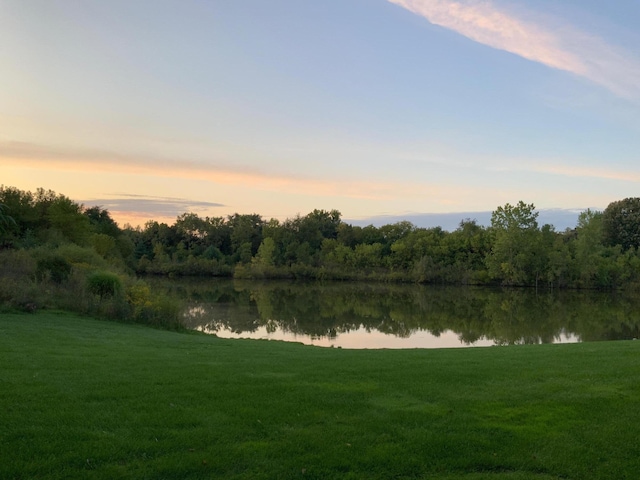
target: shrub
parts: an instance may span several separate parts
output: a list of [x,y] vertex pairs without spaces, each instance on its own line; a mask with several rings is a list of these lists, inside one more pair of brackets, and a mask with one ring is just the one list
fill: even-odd
[[116,240],[112,237],[107,234],[93,234],[90,238],[90,243],[93,248],[101,257],[106,258],[107,256],[116,252]]
[[74,266],[82,266],[86,268],[100,268],[102,269],[107,268],[107,263],[104,258],[99,255],[92,247],[84,247],[73,244],[63,244],[57,248],[56,253],[62,257]]
[[24,278],[32,278],[36,271],[36,261],[27,251],[21,250],[4,250],[0,252],[0,277],[17,281]]
[[105,271],[96,271],[87,278],[87,287],[90,293],[98,296],[102,299],[108,297],[113,297],[122,290],[122,282],[119,276],[111,272]]
[[12,279],[0,277],[0,311],[22,311],[32,313],[44,307],[46,302],[46,294],[41,287],[32,280],[24,278],[17,281]]
[[132,319],[133,321],[167,329],[180,330],[184,328],[183,320],[182,316],[183,306],[179,300],[165,295],[153,295],[150,288],[144,281],[139,281],[127,288],[126,295],[127,301],[132,310]]
[[37,260],[36,271],[36,277],[39,281],[43,281],[49,279],[55,283],[59,284],[66,280],[71,273],[72,267],[69,262],[57,253],[48,253]]

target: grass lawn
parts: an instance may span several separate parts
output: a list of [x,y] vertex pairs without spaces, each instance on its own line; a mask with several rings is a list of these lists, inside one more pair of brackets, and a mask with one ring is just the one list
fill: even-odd
[[90,319],[63,313],[42,313],[35,315],[0,314],[0,479],[116,478],[183,479],[414,479],[636,479],[640,473],[640,342],[606,342],[581,344],[434,350],[388,350],[354,351],[263,341],[228,340],[192,333],[177,333]]

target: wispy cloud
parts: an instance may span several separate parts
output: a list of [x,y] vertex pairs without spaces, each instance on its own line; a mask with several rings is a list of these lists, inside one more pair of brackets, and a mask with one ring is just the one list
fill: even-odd
[[595,178],[625,182],[640,183],[640,172],[636,171],[628,171],[609,169],[590,167],[578,167],[566,165],[543,165],[532,166],[530,170],[535,172],[546,173],[571,177]]
[[583,31],[569,24],[561,24],[559,19],[550,20],[546,17],[529,12],[512,13],[490,1],[464,0],[459,1],[445,0],[387,0],[425,18],[432,23],[454,31],[484,45],[509,52],[529,60],[583,77],[606,88],[618,96],[640,101],[640,59],[637,54],[609,44],[601,38]]
[[141,225],[150,220],[171,223],[181,214],[188,212],[211,216],[211,210],[225,206],[224,204],[173,197],[164,197],[119,193],[117,194],[104,194],[105,198],[79,199],[78,201],[86,206],[98,206],[108,210],[112,217],[121,224]]
[[395,199],[400,191],[404,197],[423,198],[427,189],[435,196],[440,195],[446,198],[451,189],[438,185],[429,185],[419,182],[387,182],[368,179],[338,178],[333,177],[317,178],[293,174],[289,175],[248,169],[244,167],[232,167],[185,160],[174,160],[158,157],[145,157],[130,155],[124,155],[100,151],[85,151],[73,149],[64,149],[16,141],[12,142],[0,142],[0,159],[4,165],[12,165],[24,167],[84,172],[106,172],[122,174],[202,180],[220,184],[273,192],[312,196],[338,197],[369,200]]
[[601,180],[625,183],[640,183],[640,168],[619,168],[609,167],[605,168],[592,166],[582,166],[577,164],[575,159],[568,163],[558,159],[556,163],[551,163],[550,159],[528,158],[504,158],[501,163],[491,166],[486,167],[487,171],[502,172],[525,172],[536,173],[573,178],[589,178]]
[[[113,198],[98,198],[79,201],[88,206],[97,205],[112,212],[125,212],[147,214],[157,214],[163,217],[173,217],[185,212],[194,212],[207,211],[213,208],[223,207],[226,205],[219,203],[193,200],[181,198],[148,196],[144,195],[122,194],[113,194]],[[105,197],[112,197],[108,193]]]

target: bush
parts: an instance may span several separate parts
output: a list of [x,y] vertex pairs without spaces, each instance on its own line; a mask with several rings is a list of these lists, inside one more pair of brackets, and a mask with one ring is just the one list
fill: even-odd
[[108,264],[105,259],[98,254],[92,247],[84,247],[73,244],[64,244],[57,248],[56,253],[65,259],[75,267],[82,267],[88,269],[100,268],[101,269],[108,268]]
[[72,267],[68,261],[58,254],[54,253],[48,253],[37,260],[36,271],[36,278],[40,281],[50,280],[57,284],[64,282],[68,278],[71,273]]
[[18,282],[20,279],[33,278],[36,271],[36,261],[27,251],[21,250],[4,250],[0,252],[0,277],[7,279],[11,279]]
[[150,287],[144,281],[139,281],[127,288],[126,295],[127,301],[132,310],[131,316],[133,321],[167,329],[180,330],[184,328],[182,317],[183,306],[178,300],[165,295],[161,296],[152,294]]
[[96,271],[89,276],[87,280],[87,287],[90,293],[98,296],[102,299],[108,297],[113,297],[122,290],[122,282],[119,276],[111,272],[103,271]]
[[32,313],[44,307],[46,302],[46,294],[41,287],[33,281],[26,278],[17,281],[0,277],[0,311],[20,311]]

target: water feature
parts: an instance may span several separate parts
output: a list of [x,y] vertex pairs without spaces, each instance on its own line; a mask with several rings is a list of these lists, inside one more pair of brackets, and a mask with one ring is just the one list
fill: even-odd
[[573,342],[637,338],[640,334],[640,297],[635,296],[593,291],[536,291],[532,289],[507,289],[479,287],[449,287],[352,283],[331,283],[259,282],[212,279],[174,279],[170,280],[154,280],[155,287],[164,289],[166,294],[180,296],[185,302],[185,323],[190,328],[229,338],[254,338],[291,341],[330,347],[359,348],[432,348]]

